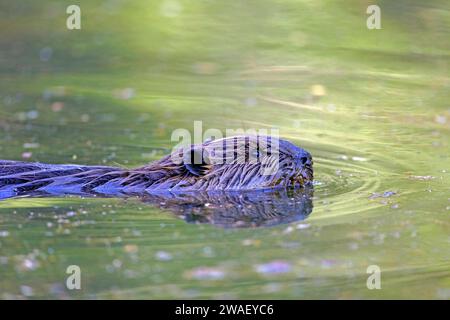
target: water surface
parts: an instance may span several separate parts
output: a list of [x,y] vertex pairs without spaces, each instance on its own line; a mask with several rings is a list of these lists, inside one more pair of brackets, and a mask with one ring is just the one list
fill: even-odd
[[[216,1],[78,1],[82,9],[82,30],[68,31],[65,27],[65,6],[59,1],[45,1],[1,2],[0,75],[0,155],[1,159],[134,167],[159,158],[172,149],[171,132],[179,127],[193,131],[193,121],[202,120],[204,129],[278,128],[281,136],[310,151],[314,158],[315,182],[312,213],[268,226],[232,228],[201,221],[194,222],[168,208],[136,198],[31,198],[9,199],[0,202],[0,298],[96,299],[101,298],[354,298],[450,298],[450,192],[449,25],[450,13],[447,1],[414,1],[378,2],[382,9],[382,30],[366,29],[366,1],[246,1],[242,2]],[[67,266],[79,265],[82,272],[82,289],[70,291],[65,288]],[[382,290],[367,290],[367,266],[378,265],[382,272]]]

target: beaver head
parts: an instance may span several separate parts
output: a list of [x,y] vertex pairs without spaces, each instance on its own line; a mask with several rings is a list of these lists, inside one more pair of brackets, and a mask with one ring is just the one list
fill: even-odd
[[302,187],[311,184],[313,179],[312,156],[306,151],[285,140],[271,137],[256,136],[236,136],[213,140],[208,140],[203,143],[179,148],[166,157],[142,167],[128,171],[126,179],[121,181],[122,186],[130,192],[134,189],[140,189],[144,186],[147,192],[172,191],[220,190],[239,191],[273,188]]

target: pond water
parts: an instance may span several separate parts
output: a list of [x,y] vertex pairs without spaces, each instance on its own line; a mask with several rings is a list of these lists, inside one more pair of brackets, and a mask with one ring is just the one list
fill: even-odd
[[[261,298],[265,299],[336,298],[450,298],[450,170],[449,39],[450,13],[447,1],[410,1],[378,1],[382,11],[382,30],[366,29],[366,1],[331,2],[327,1],[180,1],[78,1],[82,12],[82,30],[66,30],[65,5],[52,1],[1,3],[0,72],[0,159],[133,167],[155,160],[172,150],[171,132],[179,127],[193,131],[194,121],[202,121],[203,129],[279,129],[280,136],[308,150],[314,157],[315,180],[312,213],[262,226],[229,227],[199,218],[189,220],[182,214],[138,198],[25,197],[0,201],[0,298],[98,299],[103,298]],[[81,290],[66,289],[67,267],[74,264],[81,268]],[[369,290],[366,285],[368,266],[377,265],[381,271],[381,290]]]

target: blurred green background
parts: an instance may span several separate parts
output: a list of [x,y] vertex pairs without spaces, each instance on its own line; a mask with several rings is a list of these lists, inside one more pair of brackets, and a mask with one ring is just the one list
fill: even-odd
[[[203,120],[203,128],[279,128],[281,136],[309,150],[314,157],[316,182],[313,214],[305,221],[268,228],[246,229],[223,229],[209,225],[188,224],[169,213],[132,199],[89,199],[69,198],[17,199],[0,201],[0,298],[85,298],[289,298],[450,298],[449,228],[450,192],[450,107],[449,102],[450,8],[448,1],[380,1],[382,30],[366,29],[368,1],[328,1],[260,0],[238,1],[203,0],[125,1],[0,0],[0,158],[55,163],[106,164],[130,167],[150,162],[171,150],[170,133],[177,128],[193,129],[193,120]],[[71,291],[65,287],[66,269],[69,264],[79,265],[82,271],[82,289]],[[81,7],[81,30],[66,29],[66,8],[73,3]],[[375,263],[382,271],[382,290],[368,290],[366,268]]]

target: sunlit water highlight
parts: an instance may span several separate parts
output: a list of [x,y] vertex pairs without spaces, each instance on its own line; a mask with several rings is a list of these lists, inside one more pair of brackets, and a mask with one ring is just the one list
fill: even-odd
[[[102,164],[132,167],[157,159],[171,150],[170,133],[177,128],[192,129],[194,120],[202,120],[204,128],[278,128],[282,137],[310,151],[314,158],[315,175],[313,209],[305,218],[274,224],[268,227],[226,228],[208,223],[186,223],[186,218],[170,209],[134,198],[23,198],[0,201],[0,298],[11,298],[290,298],[450,298],[449,228],[450,198],[450,147],[448,7],[436,0],[435,7],[399,2],[395,8],[384,2],[383,31],[368,32],[365,28],[365,2],[355,1],[353,11],[325,3],[288,1],[284,3],[261,1],[242,4],[172,1],[175,6],[157,2],[136,1],[128,7],[124,1],[80,2],[85,14],[95,14],[78,34],[57,29],[65,25],[62,5],[44,1],[39,5],[7,4],[2,18],[14,32],[1,31],[0,121],[0,159],[63,163]],[[82,289],[70,291],[65,286],[68,265],[79,265],[82,271]],[[382,290],[367,290],[367,266],[378,265],[382,271]],[[346,22],[336,25],[333,19]]]

